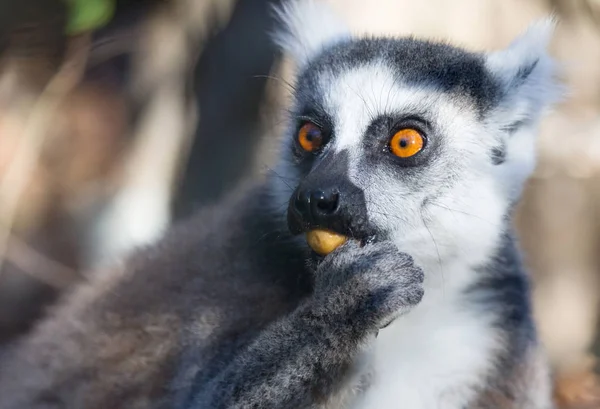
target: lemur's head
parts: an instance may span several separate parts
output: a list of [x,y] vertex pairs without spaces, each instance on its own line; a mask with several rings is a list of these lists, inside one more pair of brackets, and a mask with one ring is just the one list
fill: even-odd
[[286,183],[294,188],[288,207],[288,224],[296,234],[319,225],[359,239],[374,237],[391,239],[423,264],[439,265],[439,261],[462,255],[475,264],[486,257],[499,239],[510,209],[517,199],[535,164],[536,127],[544,110],[556,97],[559,89],[554,80],[554,64],[545,51],[553,28],[550,21],[538,22],[505,50],[491,53],[474,53],[445,44],[408,38],[355,38],[322,3],[309,0],[288,2],[279,14],[286,28],[276,36],[279,43],[295,60],[299,69],[284,153]]

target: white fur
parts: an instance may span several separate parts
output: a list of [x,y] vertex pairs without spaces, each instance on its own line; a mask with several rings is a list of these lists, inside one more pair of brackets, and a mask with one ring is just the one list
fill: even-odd
[[[322,77],[322,85],[326,90],[325,106],[333,112],[336,138],[328,149],[351,151],[351,166],[349,173],[353,182],[365,191],[371,220],[383,229],[397,231],[400,246],[435,271],[439,270],[438,253],[446,258],[459,256],[472,265],[482,262],[493,249],[507,204],[495,179],[489,153],[497,143],[497,138],[478,122],[475,114],[443,94],[408,86],[394,80],[393,71],[383,63],[376,62],[336,78]],[[426,214],[420,214],[420,205],[425,196],[417,198],[419,193],[404,185],[383,169],[361,169],[357,167],[358,159],[362,154],[361,139],[373,118],[371,114],[410,114],[416,112],[429,114],[428,119],[439,131],[430,138],[444,138],[444,152],[423,170],[423,177],[441,189],[445,176],[452,171],[461,177],[448,191],[438,196],[435,202],[446,207],[428,206]],[[464,248],[473,249],[471,257],[464,254]],[[427,229],[436,234],[433,240]],[[440,193],[427,190],[423,194]]]
[[[398,248],[412,255],[426,273],[425,297],[418,307],[382,331],[372,346],[372,363],[374,367],[374,383],[352,408],[395,408],[399,405],[411,408],[461,408],[468,403],[484,380],[492,364],[488,358],[499,343],[487,317],[477,315],[462,306],[460,293],[477,278],[471,268],[490,257],[496,246],[502,218],[507,205],[492,175],[489,153],[496,140],[494,134],[486,135],[486,131],[467,108],[459,106],[442,93],[411,87],[394,80],[393,70],[379,61],[335,78],[323,78],[321,84],[326,90],[326,106],[334,115],[336,137],[329,149],[349,150],[353,158],[350,173],[351,179],[365,192],[371,221],[385,229],[393,231]],[[446,141],[444,154],[423,170],[423,177],[431,180],[434,186],[452,166],[462,178],[436,200],[438,204],[429,206],[423,215],[420,205],[423,198],[382,169],[359,169],[355,164],[362,153],[361,139],[375,114],[409,114],[415,112],[430,113],[428,118],[436,127]]]
[[[418,409],[446,408],[451,409],[464,408],[476,393],[476,387],[484,384],[486,375],[491,369],[493,364],[489,359],[500,344],[486,319],[475,316],[473,312],[461,307],[460,301],[457,295],[436,291],[435,294],[429,293],[427,298],[412,311],[381,331],[373,344],[372,356],[374,371],[374,382],[365,394],[357,399],[353,409],[382,408],[380,409],[404,407]],[[449,268],[448,275],[460,272]]]
[[512,99],[514,103],[516,98],[525,97],[529,100],[537,99],[542,102],[539,107],[545,106],[544,102],[553,102],[556,97],[555,93],[556,89],[552,81],[548,82],[555,73],[554,63],[548,54],[548,47],[554,31],[555,22],[552,18],[540,20],[530,25],[526,32],[511,43],[508,48],[487,54],[487,67],[504,81],[505,85],[509,87],[515,75],[521,68],[529,66],[537,62],[537,65],[526,83],[526,88],[520,90]]
[[347,26],[337,16],[324,0],[292,0],[282,3],[284,4],[275,10],[282,27],[274,35],[274,39],[279,46],[294,58],[295,62],[301,67],[325,47],[341,39],[350,38],[350,32]]

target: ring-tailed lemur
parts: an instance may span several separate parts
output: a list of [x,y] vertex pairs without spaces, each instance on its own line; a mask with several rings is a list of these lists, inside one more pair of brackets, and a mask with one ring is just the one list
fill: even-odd
[[[287,28],[276,38],[299,64],[292,111],[279,167],[264,183],[241,189],[226,200],[176,228],[160,242],[132,257],[122,269],[112,271],[77,289],[30,337],[0,358],[0,408],[350,408],[471,409],[492,408],[551,409],[549,377],[531,316],[529,286],[512,232],[510,214],[535,163],[535,129],[543,111],[559,94],[554,65],[545,50],[551,31],[551,23],[539,23],[505,50],[492,53],[473,53],[444,44],[408,38],[354,38],[323,4],[302,0],[289,3],[278,13]],[[315,256],[299,234],[319,226],[350,236],[350,240],[325,257]]]

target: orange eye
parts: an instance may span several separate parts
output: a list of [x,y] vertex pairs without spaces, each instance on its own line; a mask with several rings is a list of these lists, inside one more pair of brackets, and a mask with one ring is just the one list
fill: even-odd
[[321,130],[315,125],[311,123],[305,123],[300,129],[298,133],[298,141],[301,146],[305,151],[310,152],[314,152],[322,146],[323,142],[323,136]]
[[410,128],[405,128],[397,132],[390,140],[390,150],[395,155],[402,158],[407,158],[413,156],[423,149],[424,143],[424,138],[417,130]]

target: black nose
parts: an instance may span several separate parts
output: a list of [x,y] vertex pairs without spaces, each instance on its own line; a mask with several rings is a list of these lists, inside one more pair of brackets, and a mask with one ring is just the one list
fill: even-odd
[[330,217],[335,216],[338,210],[339,198],[339,194],[337,190],[333,188],[327,189],[305,190],[300,190],[296,196],[294,203],[295,210],[300,214],[305,221],[312,223],[318,223],[325,220]]

